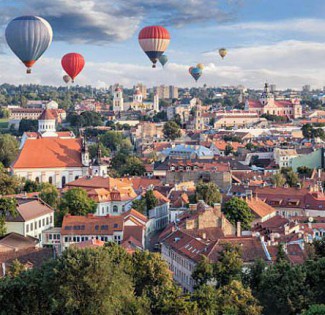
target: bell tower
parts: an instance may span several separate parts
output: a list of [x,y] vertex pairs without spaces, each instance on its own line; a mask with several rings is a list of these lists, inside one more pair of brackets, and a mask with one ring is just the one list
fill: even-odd
[[114,92],[113,99],[113,110],[114,112],[123,111],[124,109],[123,91],[122,90],[120,87],[117,87]]

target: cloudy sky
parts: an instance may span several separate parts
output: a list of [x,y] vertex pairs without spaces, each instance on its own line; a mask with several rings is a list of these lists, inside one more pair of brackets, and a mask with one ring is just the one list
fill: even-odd
[[[276,84],[280,88],[295,88],[300,89],[302,85],[309,84],[314,88],[325,86],[325,0],[319,0],[127,0],[0,0],[0,83],[36,83],[60,85],[63,73],[60,62],[61,57],[67,52],[79,52],[86,58],[86,66],[75,82],[81,85],[88,84],[98,87],[104,87],[117,82],[129,87],[140,81],[149,86],[160,84],[183,86],[196,86],[188,72],[188,67],[203,62],[206,67],[198,85],[218,86],[227,85],[241,85],[260,89],[265,81]],[[54,35],[53,43],[34,67],[32,75],[26,75],[24,67],[8,48],[4,38],[4,31],[8,22],[17,15],[40,15],[52,24]],[[149,60],[139,47],[137,37],[139,31],[144,26],[155,24],[164,25],[171,33],[171,42],[167,52],[170,61],[165,69],[152,69]],[[229,52],[225,59],[221,60],[217,53],[219,47],[227,47]]]

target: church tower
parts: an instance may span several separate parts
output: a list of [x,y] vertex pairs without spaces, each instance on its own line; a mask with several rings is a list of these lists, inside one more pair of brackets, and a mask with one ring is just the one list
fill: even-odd
[[114,92],[113,99],[113,110],[114,112],[123,111],[124,109],[123,91],[122,90],[120,87],[117,87]]
[[159,111],[159,96],[157,91],[155,91],[154,96],[153,105],[153,109],[157,114]]
[[272,93],[270,91],[268,85],[268,83],[265,83],[264,90],[262,93],[260,100],[261,104],[264,105],[268,104],[270,101],[274,101],[274,97]]
[[83,166],[89,166],[90,162],[90,160],[88,148],[86,141],[86,137],[83,137],[82,140],[82,153],[81,151],[82,158],[82,162]]
[[135,103],[142,104],[143,102],[143,96],[139,88],[136,88],[136,89],[133,95],[133,102]]
[[50,109],[45,109],[40,116],[38,120],[38,131],[42,136],[43,137],[56,137],[58,136],[56,132],[56,118]]

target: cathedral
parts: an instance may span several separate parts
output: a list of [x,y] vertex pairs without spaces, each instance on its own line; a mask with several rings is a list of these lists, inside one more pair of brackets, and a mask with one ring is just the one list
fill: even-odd
[[61,189],[67,183],[73,181],[82,176],[88,175],[90,165],[90,161],[88,149],[85,140],[81,138],[76,138],[72,131],[56,132],[56,118],[49,109],[45,109],[39,118],[38,123],[38,132],[25,132],[22,137],[19,155],[12,165],[11,169],[12,173],[22,178],[29,179],[40,183],[45,182],[50,183]]
[[148,102],[143,100],[143,96],[139,88],[136,88],[134,92],[132,102],[124,102],[123,93],[122,89],[119,87],[117,87],[114,92],[113,99],[113,110],[114,112],[118,112],[130,110],[141,111],[152,111],[159,112],[159,97],[157,92],[155,92],[153,102]]
[[274,95],[269,90],[268,84],[266,82],[265,85],[264,90],[259,100],[246,100],[245,105],[245,110],[248,111],[255,112],[259,115],[266,114],[272,115],[283,116],[287,117],[290,119],[296,119],[302,117],[302,107],[298,99],[286,100],[275,100]]

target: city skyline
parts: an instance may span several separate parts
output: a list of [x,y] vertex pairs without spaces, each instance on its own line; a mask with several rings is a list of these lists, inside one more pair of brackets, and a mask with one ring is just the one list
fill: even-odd
[[[1,13],[0,17],[1,29],[1,53],[0,64],[1,68],[0,83],[34,83],[56,85],[63,85],[62,79],[63,71],[59,60],[64,54],[72,51],[81,53],[86,59],[85,69],[76,80],[76,84],[84,85],[89,84],[98,87],[106,87],[117,82],[127,87],[132,87],[137,81],[149,86],[165,84],[183,87],[209,85],[207,86],[242,85],[252,88],[261,88],[265,81],[276,84],[278,88],[299,88],[308,83],[314,88],[322,88],[325,84],[325,62],[323,56],[325,52],[325,36],[322,31],[325,21],[322,16],[325,10],[325,3],[317,0],[307,4],[303,1],[274,2],[250,0],[218,2],[214,1],[153,1],[152,5],[137,0],[123,1],[51,1],[33,0],[28,2],[28,6],[21,1],[6,2],[0,1]],[[4,30],[8,22],[14,17],[27,14],[35,14],[43,17],[51,23],[54,33],[54,39],[52,45],[34,67],[32,75],[26,76],[24,67],[8,48],[4,38]],[[152,69],[149,61],[138,45],[137,35],[142,26],[162,23],[171,33],[171,43],[166,53],[170,61],[165,69]],[[204,63],[206,67],[200,80],[196,85],[186,70],[199,62]],[[226,47],[229,51],[228,56],[222,61],[217,52],[219,47]]]

